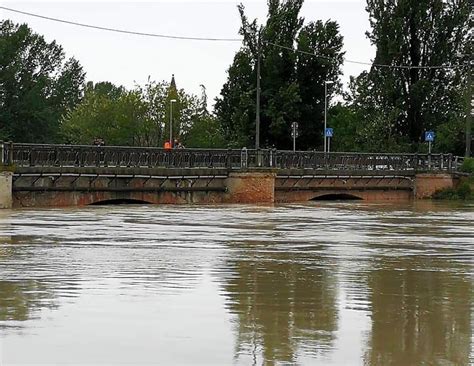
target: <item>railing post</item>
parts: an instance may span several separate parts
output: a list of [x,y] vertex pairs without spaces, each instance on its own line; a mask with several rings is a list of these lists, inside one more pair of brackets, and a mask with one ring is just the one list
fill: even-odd
[[243,147],[241,151],[241,168],[242,168],[246,169],[248,165],[248,152],[246,147]]
[[257,167],[261,167],[262,165],[262,151],[259,149],[257,149],[256,152],[256,165]]
[[54,166],[60,166],[59,159],[59,154],[58,147],[55,147],[54,154]]
[[2,141],[0,141],[0,165],[7,165],[3,163],[5,163],[5,158],[4,154],[5,154],[4,142]]
[[229,147],[226,152],[226,166],[229,170],[230,169],[232,168],[232,154],[231,156],[232,151]]
[[96,167],[99,167],[100,165],[100,153],[99,148],[100,150],[100,145],[95,148],[96,152],[96,156],[95,163]]
[[449,154],[448,157],[449,161],[448,159],[448,171],[451,172],[452,170],[452,154]]
[[9,141],[9,145],[7,161],[7,165],[13,165],[13,142],[11,141]]

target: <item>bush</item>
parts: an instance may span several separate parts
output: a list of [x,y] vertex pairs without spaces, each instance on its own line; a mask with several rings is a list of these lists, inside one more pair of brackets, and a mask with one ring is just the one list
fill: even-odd
[[472,174],[474,174],[474,158],[466,158],[460,168],[460,171]]
[[474,199],[474,191],[471,187],[470,183],[467,180],[459,185],[456,189],[452,188],[444,189],[436,192],[432,197],[436,199],[453,200],[463,200]]

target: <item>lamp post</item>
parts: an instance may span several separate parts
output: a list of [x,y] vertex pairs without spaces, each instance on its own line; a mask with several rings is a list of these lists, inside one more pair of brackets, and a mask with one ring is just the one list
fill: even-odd
[[170,102],[170,139],[169,137],[170,146],[171,148],[175,147],[173,145],[173,136],[172,123],[173,125],[172,111],[173,103],[177,102],[176,101],[176,99],[171,99]]
[[327,150],[327,140],[326,136],[327,120],[327,85],[335,84],[334,83],[333,81],[325,81],[325,96],[324,123],[324,129],[323,133],[324,139],[324,151],[326,154]]

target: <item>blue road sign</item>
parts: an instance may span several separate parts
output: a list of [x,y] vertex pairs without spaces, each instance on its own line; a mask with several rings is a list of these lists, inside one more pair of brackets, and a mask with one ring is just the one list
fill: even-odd
[[325,136],[328,137],[333,137],[333,128],[326,128],[325,132]]
[[428,142],[433,142],[435,138],[435,132],[433,131],[426,131],[425,134],[425,141]]

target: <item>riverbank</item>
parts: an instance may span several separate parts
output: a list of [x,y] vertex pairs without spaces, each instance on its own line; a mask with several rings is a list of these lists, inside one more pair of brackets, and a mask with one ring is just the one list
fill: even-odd
[[434,199],[449,200],[474,200],[474,158],[466,158],[461,167],[460,171],[467,174],[465,177],[461,178],[460,183],[456,187],[452,188],[443,189],[436,192],[433,196]]

